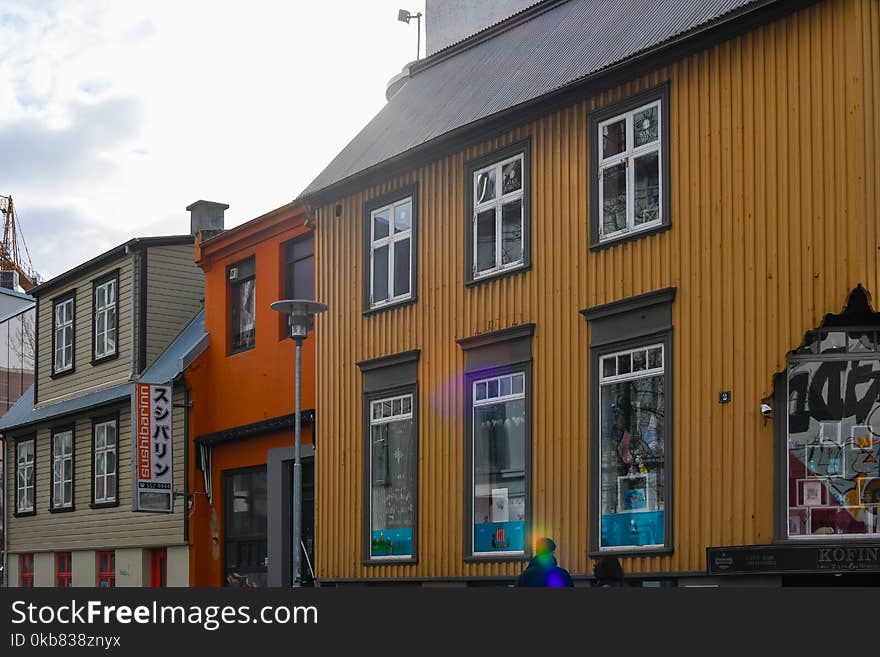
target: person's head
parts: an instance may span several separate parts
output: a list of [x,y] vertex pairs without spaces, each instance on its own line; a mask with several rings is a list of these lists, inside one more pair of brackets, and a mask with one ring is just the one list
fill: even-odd
[[601,556],[594,564],[593,571],[595,578],[601,582],[607,582],[611,581],[618,582],[622,582],[623,578],[623,569],[618,559],[613,556]]
[[555,543],[552,538],[547,537],[543,537],[536,540],[535,556],[539,557],[546,556],[552,556],[552,555],[556,548]]

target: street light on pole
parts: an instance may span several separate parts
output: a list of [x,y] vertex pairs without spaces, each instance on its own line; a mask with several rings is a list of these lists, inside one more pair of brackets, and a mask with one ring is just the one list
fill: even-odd
[[302,478],[300,453],[301,449],[301,390],[302,344],[312,326],[313,315],[326,311],[327,305],[311,300],[294,300],[280,300],[272,303],[271,308],[288,316],[289,336],[295,340],[296,346],[295,369],[295,432],[293,504],[293,520],[291,548],[293,552],[293,564],[292,583],[293,587],[301,587],[302,583],[301,573],[302,493]]

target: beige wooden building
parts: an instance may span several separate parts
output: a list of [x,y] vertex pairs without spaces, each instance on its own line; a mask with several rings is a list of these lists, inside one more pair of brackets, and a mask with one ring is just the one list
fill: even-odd
[[[0,421],[5,443],[7,518],[6,570],[8,586],[189,586],[189,552],[187,544],[186,491],[187,393],[177,380],[185,357],[205,339],[202,317],[203,273],[193,264],[192,235],[133,239],[30,290],[37,302],[35,383]],[[164,410],[170,409],[172,491],[157,504],[167,512],[149,512],[148,498],[135,503],[134,438],[132,422],[137,383],[172,385],[172,394]]]

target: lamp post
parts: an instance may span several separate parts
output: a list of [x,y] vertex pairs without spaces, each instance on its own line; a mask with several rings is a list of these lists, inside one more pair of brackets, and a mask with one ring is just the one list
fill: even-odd
[[421,33],[420,21],[423,13],[413,13],[407,10],[400,9],[398,15],[398,21],[409,24],[412,18],[417,19],[417,55],[416,60],[419,60],[420,50],[420,31]]
[[271,304],[271,308],[288,316],[289,336],[295,340],[295,433],[293,504],[292,538],[293,564],[292,583],[293,587],[302,587],[301,566],[302,480],[300,450],[301,446],[301,389],[302,343],[307,336],[312,324],[312,316],[327,310],[327,305],[311,300],[279,300]]

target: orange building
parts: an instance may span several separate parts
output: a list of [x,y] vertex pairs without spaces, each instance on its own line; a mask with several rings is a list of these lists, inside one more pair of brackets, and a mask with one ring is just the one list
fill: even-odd
[[[194,214],[202,213],[201,225],[214,228],[195,243],[195,259],[205,274],[205,326],[211,344],[186,370],[186,382],[191,389],[190,474],[192,490],[189,526],[191,584],[195,586],[290,584],[291,469],[294,438],[294,341],[287,337],[286,318],[270,308],[270,302],[287,298],[314,298],[314,255],[312,234],[302,207],[293,202],[227,231],[222,231],[225,205],[201,201],[190,207]],[[309,558],[302,561],[305,582],[312,580],[314,529],[314,344],[311,336],[303,344],[302,430],[303,456],[303,541]]]

